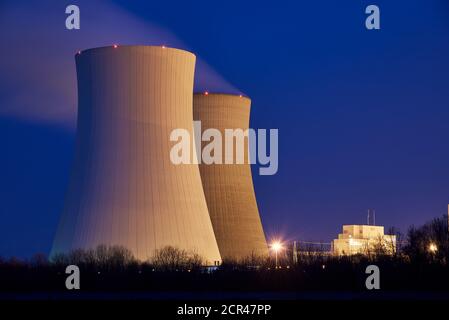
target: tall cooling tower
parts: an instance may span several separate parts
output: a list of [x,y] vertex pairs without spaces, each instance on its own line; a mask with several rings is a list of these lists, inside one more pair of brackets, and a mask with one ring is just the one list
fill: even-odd
[[170,160],[170,132],[177,128],[188,128],[193,132],[192,98],[195,56],[188,52],[172,48],[145,46],[113,46],[86,50],[76,55],[79,106],[75,161],[63,212],[54,243],[52,254],[79,248],[91,248],[101,244],[123,246],[131,250],[138,259],[145,260],[152,257],[156,250],[168,245],[195,252],[203,257],[209,265],[221,260],[202,186],[198,165],[173,165]]
[[[245,140],[245,164],[216,164],[200,164],[200,172],[209,212],[222,259],[239,260],[253,255],[262,256],[267,254],[268,250],[259,214],[252,181],[251,169],[248,163],[247,140]],[[245,97],[225,94],[194,94],[194,120],[201,121],[202,131],[212,128],[219,129],[224,141],[225,129],[248,129],[251,100]],[[223,160],[225,156],[225,147],[223,142],[222,150]],[[211,142],[202,142],[203,147]],[[234,150],[234,162],[236,151]]]

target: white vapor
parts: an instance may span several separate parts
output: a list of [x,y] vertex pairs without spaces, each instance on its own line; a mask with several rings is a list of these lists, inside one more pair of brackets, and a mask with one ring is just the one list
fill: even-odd
[[[190,50],[172,34],[162,28],[144,21],[114,4],[104,1],[85,0],[72,2],[79,6],[81,14],[81,30],[66,30],[65,25],[65,8],[69,3],[62,1],[46,1],[2,1],[0,8],[0,116],[20,118],[28,121],[61,125],[67,128],[74,129],[76,121],[76,74],[74,56],[77,51],[93,47],[105,46],[115,44],[165,45]],[[195,76],[195,91],[207,90],[234,93],[238,93],[237,89],[230,84],[225,79],[198,57]]]

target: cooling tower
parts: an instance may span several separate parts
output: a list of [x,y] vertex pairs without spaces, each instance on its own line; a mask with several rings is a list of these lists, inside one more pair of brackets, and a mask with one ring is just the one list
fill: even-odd
[[[222,259],[239,260],[253,255],[260,256],[268,254],[267,246],[259,214],[252,181],[251,169],[248,160],[247,140],[245,138],[244,154],[245,164],[225,164],[224,160],[222,164],[200,164],[200,172],[209,212]],[[225,134],[225,129],[248,129],[251,100],[245,97],[223,94],[207,94],[194,94],[194,120],[200,120],[203,132],[211,127],[219,130],[224,140]],[[225,147],[223,142],[222,149],[223,160],[225,154]],[[233,159],[235,163],[237,153],[235,148]],[[202,142],[203,148],[211,142]]]
[[221,261],[202,186],[198,165],[173,165],[170,160],[170,134],[173,129],[186,128],[193,132],[193,120],[192,99],[195,56],[188,52],[172,48],[145,46],[115,46],[85,50],[76,56],[78,88],[78,118],[75,160],[61,221],[55,238],[52,254],[79,248],[93,248],[100,244],[125,246],[139,259],[144,260],[151,258],[157,249],[170,245],[199,254],[210,264]]

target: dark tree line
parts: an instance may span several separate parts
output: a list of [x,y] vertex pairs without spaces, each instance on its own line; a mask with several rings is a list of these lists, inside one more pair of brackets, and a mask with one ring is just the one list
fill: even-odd
[[279,268],[275,267],[274,257],[263,257],[252,255],[240,261],[225,260],[219,268],[212,271],[203,267],[205,261],[197,254],[169,246],[156,251],[152,259],[143,262],[135,259],[130,251],[125,248],[117,246],[100,246],[91,250],[75,250],[67,254],[57,254],[49,260],[43,254],[38,254],[26,261],[15,258],[5,259],[0,258],[0,292],[47,291],[65,291],[66,265],[75,264],[80,268],[82,275],[82,289],[90,291],[162,291],[166,290],[249,291],[270,290],[275,291],[334,290],[365,290],[365,268],[371,264],[376,264],[381,269],[382,289],[387,290],[442,290],[449,293],[449,239],[446,216],[433,220],[420,227],[411,227],[404,236],[395,230],[403,246],[391,254],[380,248],[367,255],[341,256],[332,256],[323,251],[301,252],[294,263],[291,248],[286,248],[278,257]]

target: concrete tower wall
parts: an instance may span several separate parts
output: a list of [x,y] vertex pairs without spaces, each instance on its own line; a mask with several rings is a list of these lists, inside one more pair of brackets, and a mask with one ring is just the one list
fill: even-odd
[[198,165],[173,165],[170,160],[170,150],[173,143],[169,139],[171,131],[176,128],[187,128],[193,132],[192,98],[195,56],[188,52],[176,49],[144,46],[120,46],[91,49],[80,53],[76,57],[79,102],[76,153],[71,179],[63,213],[54,243],[52,254],[79,248],[91,248],[101,244],[112,245],[121,245],[131,250],[138,259],[145,260],[152,257],[156,250],[168,245],[198,253],[210,264],[221,260],[204,196]]
[[[221,255],[223,259],[239,260],[253,254],[261,256],[267,254],[268,250],[260,218],[254,191],[250,166],[248,162],[247,141],[245,141],[245,164],[199,164],[201,176],[208,207]],[[194,120],[200,120],[203,131],[209,128],[217,128],[225,138],[225,129],[235,129],[239,128],[245,130],[249,128],[249,121],[251,100],[245,97],[223,94],[194,94]],[[222,153],[224,158],[225,148],[223,143]],[[210,142],[202,142],[203,147]],[[234,150],[234,163],[236,156],[236,150]]]

